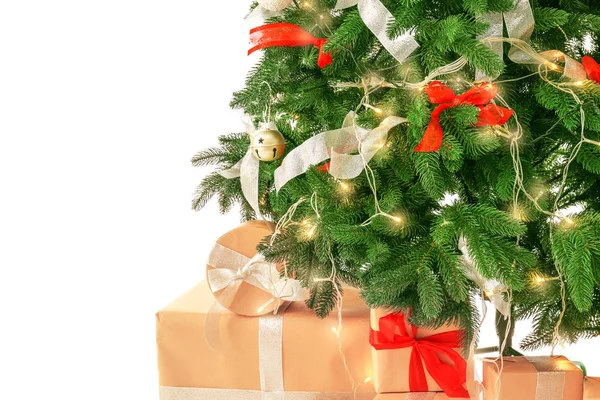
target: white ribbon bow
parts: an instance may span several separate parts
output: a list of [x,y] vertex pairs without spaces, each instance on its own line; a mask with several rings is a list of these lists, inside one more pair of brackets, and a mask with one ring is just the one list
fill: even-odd
[[[370,130],[356,126],[356,116],[354,112],[350,112],[346,117],[341,129],[324,132],[307,140],[288,154],[281,165],[275,172],[275,187],[277,191],[292,179],[306,172],[312,166],[331,158],[329,173],[337,179],[351,179],[357,177],[363,170],[365,166],[385,144],[389,130],[401,123],[407,122],[406,118],[396,117],[387,117],[377,128]],[[358,151],[357,155],[348,154]]]
[[487,279],[476,269],[475,262],[470,255],[468,249],[467,240],[462,234],[459,239],[458,246],[463,255],[463,266],[467,277],[478,285],[486,294],[495,307],[505,318],[509,318],[511,305],[510,302],[506,301],[503,294],[509,287],[494,279]]
[[[502,38],[504,23],[506,26],[508,35],[513,41],[508,40],[512,45],[508,53],[508,57],[514,62],[520,64],[537,64],[544,63],[548,64],[557,61],[564,62],[564,76],[573,79],[586,79],[586,74],[585,70],[581,64],[560,51],[547,51],[536,54],[534,58],[529,52],[537,53],[528,45],[535,26],[535,22],[533,12],[530,4],[530,0],[516,0],[514,8],[510,11],[502,12],[487,13],[482,17],[483,21],[489,23],[489,29],[479,38],[483,40],[487,38]],[[503,57],[503,42],[499,40],[487,41],[488,46],[502,59]],[[488,77],[481,71],[476,71],[476,80],[488,79],[492,80],[498,77]],[[519,42],[527,48],[527,52],[522,48],[515,46],[513,42]]]
[[306,291],[297,280],[289,278],[281,278],[275,265],[266,261],[260,252],[251,259],[219,244],[215,243],[208,262],[214,269],[209,270],[207,276],[213,293],[226,289],[216,298],[225,308],[229,307],[233,301],[242,282],[246,282],[270,294],[272,298],[259,308],[258,312],[276,300],[276,310],[281,301],[300,301],[305,299]]
[[[244,196],[256,214],[256,218],[260,220],[261,216],[259,209],[258,190],[258,182],[260,166],[260,161],[252,155],[251,144],[247,152],[241,160],[229,169],[217,172],[222,176],[228,179],[239,178]],[[251,138],[256,131],[251,119],[247,114],[241,119],[246,128],[246,131]],[[273,122],[261,123],[259,130],[271,129],[272,130],[278,130]]]
[[398,62],[403,63],[419,46],[414,37],[414,32],[410,31],[406,32],[395,39],[389,39],[387,32],[387,27],[396,20],[386,7],[378,0],[338,0],[335,7],[336,10],[343,9],[358,5],[358,10],[362,20],[365,24],[378,39],[386,49]]

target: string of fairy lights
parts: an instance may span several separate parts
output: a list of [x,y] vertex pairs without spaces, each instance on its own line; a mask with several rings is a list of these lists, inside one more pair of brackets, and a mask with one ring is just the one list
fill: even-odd
[[[515,112],[512,123],[480,130],[482,134],[490,134],[508,140],[515,176],[512,200],[512,215],[517,219],[522,220],[526,219],[520,201],[522,196],[529,200],[536,210],[548,217],[550,229],[550,239],[556,226],[566,229],[573,229],[577,227],[577,221],[560,209],[559,202],[566,188],[570,167],[584,144],[600,146],[600,142],[585,137],[585,116],[584,103],[573,89],[585,87],[588,83],[584,80],[556,83],[549,78],[549,72],[565,72],[563,67],[556,62],[567,62],[567,56],[559,51],[538,53],[526,42],[519,39],[499,37],[489,37],[481,40],[486,44],[507,43],[531,57],[538,65],[538,71],[518,78],[492,82],[496,85],[523,80],[537,75],[546,83],[572,97],[579,108],[581,129],[579,140],[573,147],[562,168],[562,179],[556,190],[555,200],[551,210],[546,210],[539,202],[542,195],[550,188],[533,193],[526,187],[524,170],[521,159],[520,146],[525,132]],[[355,114],[364,108],[384,117],[387,113],[381,107],[370,102],[371,95],[380,89],[398,89],[422,91],[432,82],[442,76],[451,76],[460,72],[469,63],[462,57],[429,73],[424,79],[418,82],[408,82],[408,69],[403,80],[388,81],[380,77],[376,71],[364,71],[352,54],[351,49],[346,49],[362,75],[358,82],[338,82],[332,86],[339,90],[358,88],[363,90],[363,95],[355,110]],[[317,194],[313,193],[309,198],[303,197],[293,204],[279,220],[271,240],[271,245],[279,233],[291,225],[299,226],[303,240],[311,240],[316,237],[320,219]],[[359,226],[369,225],[376,217],[381,216],[402,227],[406,217],[385,212],[380,208],[375,174],[359,150],[363,161],[366,178],[373,197],[375,212]],[[531,284],[540,287],[554,280],[560,284],[561,304],[561,311],[554,330],[553,339],[553,347],[563,343],[560,333],[560,327],[566,311],[566,295],[565,282],[559,268],[556,268],[556,276],[546,276],[535,274],[531,276]],[[320,12],[308,1],[298,2],[294,0],[295,6],[311,10],[315,16],[315,25],[325,29],[332,33],[327,24],[330,14]],[[315,216],[298,222],[293,219],[299,205],[309,200]],[[354,191],[351,182],[334,179],[342,196],[349,196]],[[330,281],[336,289],[335,261],[331,255],[332,274],[325,278],[314,278],[315,282]],[[460,76],[453,76],[453,81],[472,87],[482,83],[467,80]],[[550,134],[562,120],[561,118],[543,134],[533,140],[538,140]],[[511,107],[499,93],[495,100],[506,108]],[[341,307],[338,303],[339,325],[336,332],[337,336],[341,330]],[[292,115],[290,125],[294,128],[300,116]],[[388,142],[380,144],[380,148],[392,145]],[[356,136],[360,150],[361,140],[357,132]],[[485,292],[486,297],[490,297],[495,294]],[[507,294],[510,299],[512,294],[509,288]],[[353,130],[358,131],[355,121]],[[502,344],[506,344],[506,336]]]

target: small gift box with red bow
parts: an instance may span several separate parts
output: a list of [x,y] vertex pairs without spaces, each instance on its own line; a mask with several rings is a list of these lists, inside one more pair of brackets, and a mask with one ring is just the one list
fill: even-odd
[[506,357],[502,359],[485,359],[483,365],[483,383],[484,389],[483,400],[511,400],[518,399],[527,400],[531,399],[556,400],[582,400],[583,396],[583,374],[582,370],[566,358],[562,356],[535,356],[531,357]]
[[457,325],[448,325],[436,330],[412,326],[408,321],[408,316],[403,313],[391,313],[383,309],[372,309],[371,314],[371,324],[370,341],[372,348],[375,390],[379,393],[438,392],[443,391],[449,398],[469,398],[468,392],[465,388],[467,364],[461,353],[460,346],[461,331]]

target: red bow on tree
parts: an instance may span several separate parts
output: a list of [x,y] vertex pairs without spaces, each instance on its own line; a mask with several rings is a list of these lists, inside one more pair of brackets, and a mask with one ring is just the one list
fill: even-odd
[[308,32],[296,25],[288,23],[274,23],[257,27],[250,30],[250,45],[252,46],[248,52],[250,54],[257,50],[271,47],[286,46],[291,47],[312,45],[319,49],[318,65],[321,69],[332,63],[332,55],[323,51],[323,47],[327,40],[323,38],[315,38]]
[[[460,332],[456,330],[433,335],[420,339],[416,338],[417,327],[410,325],[413,335],[409,335],[405,321],[404,313],[394,313],[379,319],[379,331],[370,330],[370,344],[377,350],[385,350],[407,348],[412,347],[409,374],[409,384],[411,392],[428,392],[428,386],[424,366],[435,381],[448,397],[469,398],[468,392],[463,386],[466,381],[466,372],[467,366],[466,362],[454,349],[460,346]],[[446,364],[440,359],[439,354],[447,355],[453,364]]]
[[586,71],[589,80],[591,80],[597,83],[600,83],[600,66],[592,57],[588,56],[584,56],[582,59],[582,63]]
[[476,126],[482,126],[501,125],[507,122],[513,114],[513,110],[487,103],[493,100],[497,93],[497,86],[492,83],[486,83],[478,85],[458,96],[448,87],[438,81],[434,81],[425,89],[432,104],[440,104],[432,111],[430,122],[420,143],[414,150],[418,152],[433,152],[438,150],[441,146],[443,138],[443,131],[440,122],[440,117],[442,112],[450,108],[465,104],[470,105],[477,106],[480,111]]

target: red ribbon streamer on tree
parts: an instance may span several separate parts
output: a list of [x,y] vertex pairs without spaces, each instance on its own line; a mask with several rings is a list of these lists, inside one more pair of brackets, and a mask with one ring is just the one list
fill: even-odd
[[318,65],[321,69],[332,63],[332,55],[323,51],[323,47],[327,40],[323,38],[315,38],[308,32],[302,28],[296,25],[288,23],[274,23],[260,26],[250,30],[250,45],[252,46],[248,52],[250,54],[257,50],[272,47],[286,46],[291,47],[312,45],[319,49]]
[[[467,362],[454,349],[460,347],[460,332],[456,330],[433,335],[420,339],[416,338],[417,328],[409,324],[413,335],[409,335],[405,321],[405,315],[401,313],[393,313],[379,319],[379,331],[370,330],[370,344],[377,350],[388,350],[412,347],[409,372],[409,385],[411,392],[428,392],[428,386],[424,367],[448,397],[469,398],[468,392],[463,386],[466,381]],[[447,355],[454,365],[446,364],[440,359],[439,354]]]
[[480,111],[476,126],[482,126],[501,125],[507,122],[515,111],[488,103],[493,100],[497,93],[497,86],[492,83],[486,83],[478,85],[458,96],[448,87],[438,81],[434,81],[425,89],[432,104],[440,104],[432,111],[430,122],[420,143],[414,150],[418,152],[433,152],[439,150],[441,146],[443,138],[443,131],[440,122],[440,117],[443,111],[461,105],[470,105],[478,107]]
[[588,56],[584,56],[582,59],[582,63],[586,71],[589,80],[591,80],[597,83],[600,83],[600,66],[592,57]]

